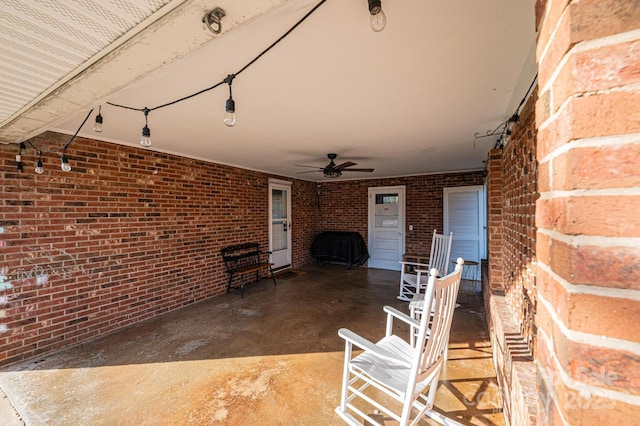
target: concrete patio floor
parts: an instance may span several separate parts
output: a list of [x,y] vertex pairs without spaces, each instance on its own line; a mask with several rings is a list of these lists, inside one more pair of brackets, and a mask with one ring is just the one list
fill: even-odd
[[[4,368],[0,372],[0,387],[8,399],[0,398],[0,419],[5,424],[58,425],[343,425],[333,410],[339,403],[344,344],[337,334],[339,328],[346,327],[374,341],[383,336],[385,317],[381,306],[390,305],[407,312],[407,303],[396,300],[399,272],[360,268],[349,271],[342,265],[310,265],[299,270],[297,276],[279,280],[276,288],[269,279],[247,287],[243,299],[237,291],[214,298],[61,352]],[[491,350],[480,298],[461,294],[452,329],[448,361],[440,382],[436,399],[436,411],[463,424],[503,425],[502,405],[492,363]],[[7,412],[11,401],[16,413]],[[424,419],[420,424],[432,424],[432,420]]]

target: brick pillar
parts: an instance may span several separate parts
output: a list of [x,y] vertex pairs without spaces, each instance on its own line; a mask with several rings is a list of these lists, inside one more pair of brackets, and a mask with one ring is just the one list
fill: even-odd
[[536,209],[538,272],[537,340],[536,361],[539,397],[538,424],[605,425],[636,425],[640,420],[640,212],[640,1],[634,0],[538,0],[539,24],[537,55],[539,70],[539,99],[536,105],[536,118],[538,129],[537,156],[539,163],[539,198]]
[[484,288],[484,299],[488,301],[487,291],[492,293],[496,291],[502,293],[504,289],[503,272],[503,237],[504,233],[503,226],[503,192],[502,194],[503,183],[502,150],[496,149],[490,151],[488,158],[487,171],[488,171],[487,178],[488,204],[487,208],[488,236],[488,247],[489,253],[488,258],[489,288]]

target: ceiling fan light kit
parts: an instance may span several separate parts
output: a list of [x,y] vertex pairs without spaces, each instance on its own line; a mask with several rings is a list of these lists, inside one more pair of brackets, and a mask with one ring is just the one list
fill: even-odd
[[[334,161],[337,157],[337,154],[333,153],[326,154],[329,159],[330,159],[330,163],[323,167],[312,166],[304,165],[296,165],[302,167],[315,168],[315,171],[322,171],[325,178],[337,178],[341,176],[343,172],[347,171],[366,172],[372,172],[375,170],[372,168],[361,168],[355,169],[350,167],[357,165],[356,163],[349,161],[336,165]],[[302,173],[310,173],[308,172],[299,172]]]

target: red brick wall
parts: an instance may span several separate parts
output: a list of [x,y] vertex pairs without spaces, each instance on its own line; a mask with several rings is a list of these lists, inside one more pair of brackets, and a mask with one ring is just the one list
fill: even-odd
[[317,183],[298,180],[293,180],[291,191],[292,199],[292,263],[294,268],[313,262],[310,251],[310,247],[317,232],[317,226],[319,217]]
[[537,358],[539,401],[538,424],[623,425],[637,424],[640,417],[640,337],[637,325],[640,320],[640,6],[637,1],[547,0],[542,8],[537,53],[539,68],[539,99],[536,106],[536,118],[538,129],[537,156],[539,163],[539,198],[536,209],[538,272],[538,299],[536,320],[538,327]]
[[528,98],[520,112],[518,121],[510,125],[512,134],[503,149],[496,149],[490,152],[488,161],[489,247],[490,285],[484,288],[485,305],[492,343],[495,368],[502,393],[505,419],[511,425],[532,425],[536,423],[537,396],[535,386],[535,369],[533,357],[536,336],[535,315],[537,297],[535,256],[536,230],[534,221],[535,203],[538,197],[537,186],[536,133],[534,108],[536,96],[532,95]]
[[[426,175],[384,179],[375,179],[351,181],[323,181],[319,189],[320,213],[318,232],[330,230],[339,231],[358,231],[368,242],[368,187],[406,186],[406,229],[405,252],[429,254],[433,230],[443,231],[443,189],[447,187],[482,185],[484,180],[484,171],[476,172]],[[408,230],[408,225],[413,225],[413,231]]]
[[537,295],[535,276],[535,249],[536,239],[535,216],[535,204],[539,195],[537,191],[538,169],[536,155],[536,135],[534,110],[536,95],[529,98],[520,112],[518,122],[513,125],[511,138],[504,148],[503,163],[504,184],[503,189],[503,229],[504,235],[502,252],[504,257],[502,268],[506,273],[503,283],[507,301],[511,307],[523,338],[527,345],[529,351],[533,352],[535,344],[535,311]]
[[[0,365],[8,364],[74,344],[199,301],[226,291],[226,277],[219,253],[220,247],[250,240],[268,247],[268,179],[275,176],[141,149],[78,138],[66,152],[73,170],[67,174],[59,169],[59,153],[47,153],[43,156],[45,173],[37,176],[33,171],[36,156],[30,147],[23,155],[24,173],[18,173],[15,161],[17,145],[0,145],[0,168],[3,199],[0,208],[0,265],[3,275],[0,284],[0,327]],[[407,235],[407,249],[428,252],[432,229],[442,229],[442,188],[449,186],[482,184],[482,172],[378,180],[323,182],[321,188],[312,182],[292,180],[292,231],[293,267],[312,262],[309,249],[316,233],[326,229],[355,230],[367,235],[367,187],[372,186],[407,185],[407,223],[415,226]],[[62,146],[69,136],[47,133],[34,139],[34,143],[45,152]]]
[[504,280],[503,247],[504,232],[503,225],[503,151],[500,149],[494,149],[489,152],[487,163],[487,216],[488,230],[487,234],[488,242],[488,264],[489,286],[483,286],[484,301],[488,301],[491,294],[504,294]]
[[[0,207],[1,246],[0,251],[0,364],[7,364],[79,342],[187,305],[226,291],[226,278],[219,252],[223,246],[246,241],[259,241],[266,250],[268,243],[268,175],[261,173],[134,148],[78,138],[66,152],[73,170],[68,173],[61,172],[59,153],[44,154],[45,173],[37,176],[33,171],[35,157],[31,148],[23,156],[25,171],[18,174],[15,159],[17,145],[0,145],[0,165],[2,200]],[[292,180],[293,267],[311,262],[309,251],[317,221],[317,196],[315,183]],[[69,136],[46,134],[34,139],[36,146],[46,151],[62,146]]]

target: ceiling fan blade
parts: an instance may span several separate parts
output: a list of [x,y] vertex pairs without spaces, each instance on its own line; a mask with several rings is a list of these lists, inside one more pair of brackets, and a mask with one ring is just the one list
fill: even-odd
[[343,172],[348,171],[367,172],[372,172],[375,170],[372,168],[360,168],[356,169],[350,168],[348,169],[342,170]]
[[313,170],[309,171],[298,172],[295,174],[302,174],[309,173],[313,173],[323,171],[321,170]]
[[313,169],[321,170],[324,168],[322,167],[315,166],[303,165],[296,165],[294,166],[300,167],[315,168]]
[[346,167],[350,167],[357,164],[358,163],[350,162],[352,161],[348,161],[334,167],[334,169],[341,170],[345,169]]

